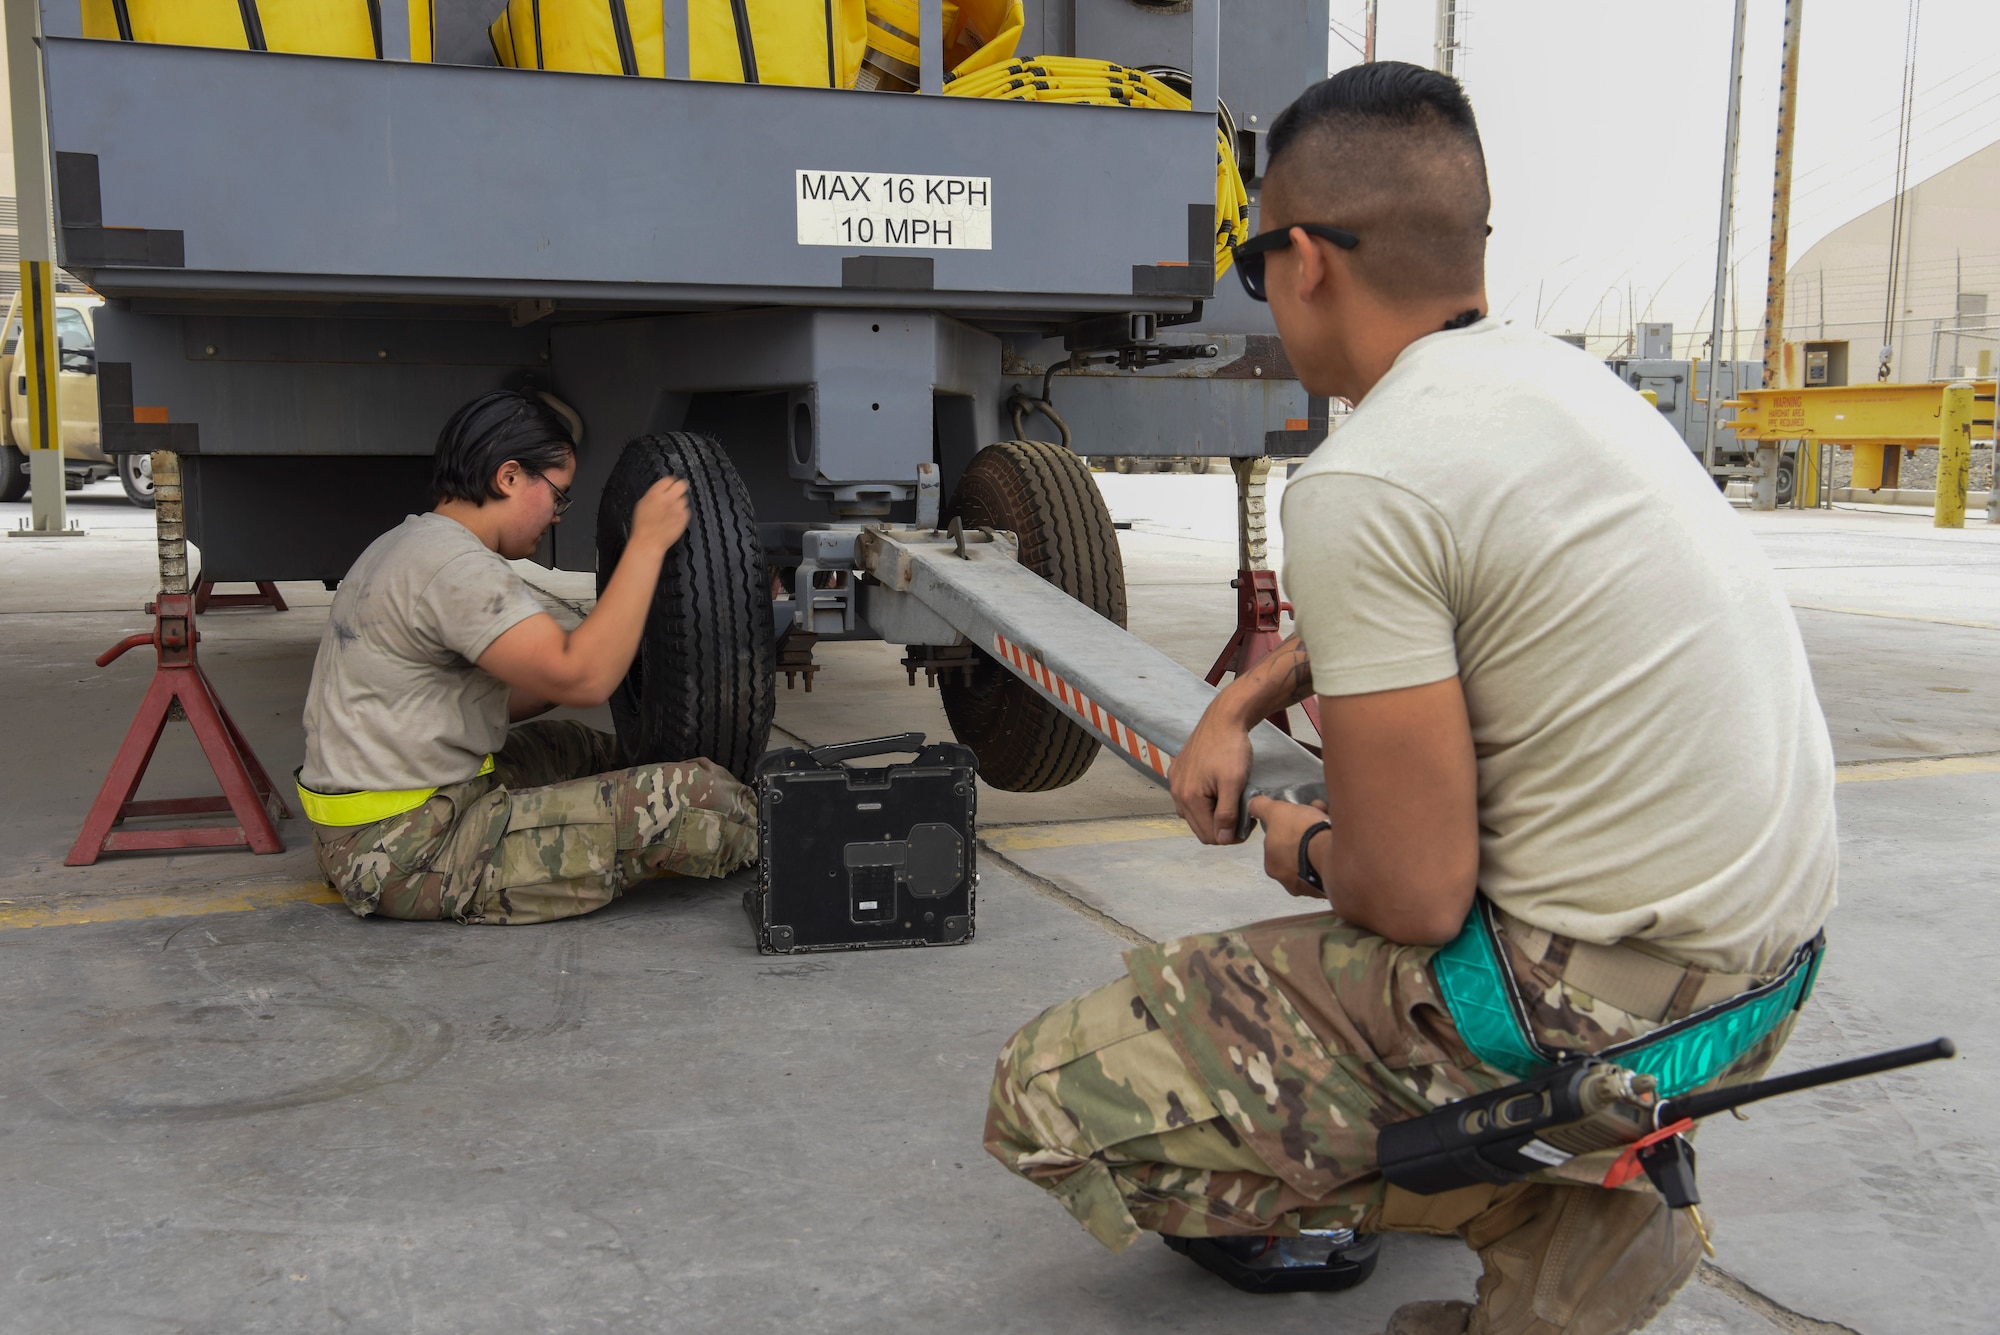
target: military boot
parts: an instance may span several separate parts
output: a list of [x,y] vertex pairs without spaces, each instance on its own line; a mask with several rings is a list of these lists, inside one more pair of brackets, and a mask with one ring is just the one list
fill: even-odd
[[1654,1193],[1585,1187],[1536,1186],[1469,1221],[1460,1232],[1479,1255],[1485,1270],[1477,1285],[1478,1301],[1464,1329],[1471,1335],[1626,1335],[1649,1322],[1692,1275],[1702,1251],[1693,1223]]

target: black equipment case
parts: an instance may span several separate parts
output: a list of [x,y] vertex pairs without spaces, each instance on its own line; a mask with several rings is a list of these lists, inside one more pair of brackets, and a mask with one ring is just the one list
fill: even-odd
[[[960,944],[973,938],[977,875],[974,837],[976,759],[970,748],[952,742],[925,746],[922,732],[807,749],[788,749],[765,754],[757,769],[761,860],[758,886],[745,892],[744,903],[762,953]],[[916,752],[914,761],[878,767],[851,768],[842,761],[898,752]]]

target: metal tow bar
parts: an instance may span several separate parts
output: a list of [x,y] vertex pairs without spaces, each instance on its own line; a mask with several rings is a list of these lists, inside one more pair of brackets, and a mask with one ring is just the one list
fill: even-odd
[[[984,529],[947,533],[924,529],[870,528],[857,539],[856,564],[882,586],[869,591],[878,601],[905,596],[922,605],[1056,704],[1140,772],[1165,787],[1173,762],[1216,692],[1196,674],[1018,564],[1013,535]],[[1324,797],[1322,762],[1266,720],[1250,731],[1253,757],[1247,792],[1299,803]]]

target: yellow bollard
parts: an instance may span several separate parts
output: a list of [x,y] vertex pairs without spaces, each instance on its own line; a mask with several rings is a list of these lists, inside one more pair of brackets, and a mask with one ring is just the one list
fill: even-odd
[[1794,504],[1796,508],[1817,508],[1820,503],[1820,468],[1822,445],[1816,440],[1808,439],[1801,442],[1795,460]]
[[1963,528],[1970,460],[1970,444],[1974,403],[1974,387],[1970,382],[1958,381],[1948,386],[1943,393],[1939,432],[1939,447],[1934,512],[1934,528]]

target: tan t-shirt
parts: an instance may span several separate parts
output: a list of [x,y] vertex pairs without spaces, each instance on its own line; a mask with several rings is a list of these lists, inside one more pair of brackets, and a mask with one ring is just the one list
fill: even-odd
[[1284,581],[1322,696],[1360,694],[1461,677],[1477,754],[1482,892],[1532,926],[1601,944],[1637,936],[1688,960],[1727,972],[1770,969],[1817,929],[1835,901],[1836,853],[1831,749],[1795,620],[1766,558],[1688,449],[1655,410],[1587,354],[1512,322],[1491,320],[1414,342],[1341,427],[1295,474],[1283,495]]
[[317,655],[304,716],[306,749],[301,781],[315,791],[333,793],[436,787],[473,778],[486,756],[504,743],[509,721],[509,687],[474,664],[500,634],[544,609],[508,563],[460,523],[435,513],[414,516],[371,543],[339,586]]

